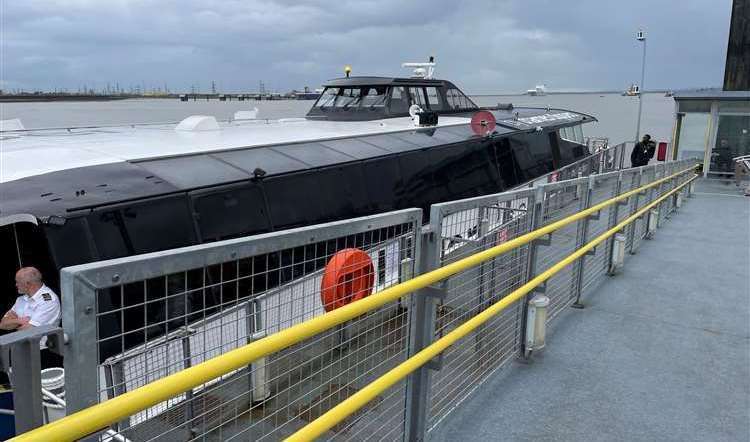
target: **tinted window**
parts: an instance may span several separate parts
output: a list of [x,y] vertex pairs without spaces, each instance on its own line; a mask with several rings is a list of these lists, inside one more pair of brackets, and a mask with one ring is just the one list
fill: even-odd
[[575,147],[578,146],[580,151],[580,145],[566,140],[559,137],[557,133],[551,131],[550,135],[551,139],[553,137],[557,139],[557,144],[559,147],[560,162],[560,166],[564,166],[573,162],[578,158]]
[[523,175],[525,180],[544,174],[553,170],[552,155],[548,137],[538,133],[533,133],[514,136],[510,137],[511,146],[517,163]]
[[245,185],[247,186],[236,187],[192,195],[194,207],[202,241],[208,241],[253,234],[270,230],[262,191],[257,185]]
[[443,110],[444,106],[441,98],[436,87],[429,87],[425,88],[430,109],[434,111],[438,111]]
[[191,214],[188,209],[186,200],[184,196],[178,196],[148,201],[122,209],[122,215],[126,230],[133,247],[134,253],[144,253],[180,247],[195,244],[196,242]]
[[449,88],[446,92],[447,107],[452,110],[473,110],[477,108],[475,104],[459,90],[454,88]]
[[338,94],[339,88],[326,88],[317,101],[313,107],[329,107],[333,105]]
[[436,162],[435,178],[437,182],[443,182],[447,185],[449,198],[442,197],[442,200],[467,197],[496,192],[501,190],[499,178],[497,171],[489,154],[493,146],[487,141],[482,141],[449,148],[438,149],[433,155],[436,159],[441,158],[440,162]]
[[268,202],[271,219],[275,230],[303,225],[313,224],[329,220],[353,217],[366,202],[364,198],[364,191],[357,165],[346,166],[272,178],[264,181],[264,188],[268,197]]
[[84,218],[73,218],[66,221],[65,225],[61,226],[47,225],[45,232],[49,241],[50,251],[58,268],[92,261],[94,258],[89,246],[88,231]]
[[427,101],[424,92],[423,88],[419,87],[410,87],[409,91],[411,98],[411,103],[419,105],[423,109],[428,109],[427,104],[426,106]]
[[392,87],[391,91],[389,109],[391,113],[396,114],[403,114],[408,112],[409,102],[406,90],[404,87]]
[[386,86],[380,87],[371,87],[363,88],[361,104],[362,107],[384,107],[386,100]]
[[399,207],[396,201],[396,195],[401,184],[402,179],[397,158],[393,157],[387,157],[380,159],[367,161],[362,164],[362,169],[368,192],[368,199],[374,210],[379,211],[389,210],[393,208]]
[[94,241],[99,259],[108,259],[126,256],[132,253],[127,245],[125,237],[123,235],[124,230],[122,216],[119,210],[110,210],[97,211],[87,216],[88,225]]
[[498,171],[504,183],[504,187],[511,187],[520,183],[520,178],[517,177],[515,164],[512,151],[511,152],[509,141],[506,137],[498,140],[494,144],[493,159],[496,165]]
[[340,90],[338,95],[334,102],[335,107],[354,107],[358,106],[360,99],[361,95],[360,94],[361,90],[358,88],[345,88]]
[[319,108],[334,107],[340,108],[361,107],[373,108],[385,106],[387,86],[364,86],[362,87],[355,87],[341,88],[335,87],[326,89],[313,107]]

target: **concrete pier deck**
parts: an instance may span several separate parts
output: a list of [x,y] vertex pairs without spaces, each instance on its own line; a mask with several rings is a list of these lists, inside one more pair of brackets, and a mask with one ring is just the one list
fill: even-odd
[[635,256],[627,257],[624,272],[607,280],[584,300],[586,309],[565,311],[548,334],[547,348],[528,365],[517,363],[494,376],[429,435],[432,441],[483,441],[492,440],[529,441],[750,441],[750,197],[743,197],[733,184],[703,180],[696,183],[696,194],[656,232],[654,240],[644,242]]

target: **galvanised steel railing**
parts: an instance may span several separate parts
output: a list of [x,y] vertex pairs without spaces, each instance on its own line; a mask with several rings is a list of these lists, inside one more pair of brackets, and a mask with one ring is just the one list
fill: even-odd
[[[675,207],[673,199],[693,179],[692,162],[684,161],[606,173],[483,197],[431,206],[430,225],[421,227],[421,210],[417,209],[69,268],[63,271],[64,327],[71,339],[66,355],[67,417],[20,436],[16,440],[72,440],[109,429],[103,440],[262,439],[327,437],[353,439],[420,439],[433,428],[493,372],[524,353],[525,298],[532,290],[543,291],[551,300],[549,321],[596,287],[610,270],[612,235],[625,231],[632,253],[648,231],[642,216],[657,207],[661,219]],[[321,271],[335,253],[352,247],[365,251],[372,261],[373,294],[331,311],[321,300]]]

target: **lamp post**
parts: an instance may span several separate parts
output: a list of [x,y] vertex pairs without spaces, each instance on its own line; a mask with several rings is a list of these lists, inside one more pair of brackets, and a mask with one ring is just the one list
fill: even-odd
[[644,90],[645,71],[646,51],[646,39],[645,32],[639,29],[636,35],[637,40],[643,43],[642,68],[641,75],[641,79],[638,96],[639,100],[637,126],[635,141],[636,145],[639,141],[640,137],[640,131],[642,110],[642,106]]

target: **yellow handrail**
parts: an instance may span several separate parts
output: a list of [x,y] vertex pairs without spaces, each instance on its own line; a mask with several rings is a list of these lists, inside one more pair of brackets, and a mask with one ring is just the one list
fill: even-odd
[[589,216],[619,201],[693,170],[694,166],[617,196],[577,213],[506,242],[391,287],[355,302],[281,331],[165,377],[106,401],[92,406],[11,439],[13,441],[72,441],[93,433],[121,420],[186,391],[248,365],[259,358],[272,354],[409,294],[542,237],[569,224]]
[[616,233],[659,203],[691,182],[697,177],[692,178],[649,204],[552,266],[502,299],[453,330],[363,388],[286,439],[287,442],[309,441],[318,437],[364,406],[386,390],[437,356],[460,339],[464,337],[517,301],[564,268],[608,238]]

